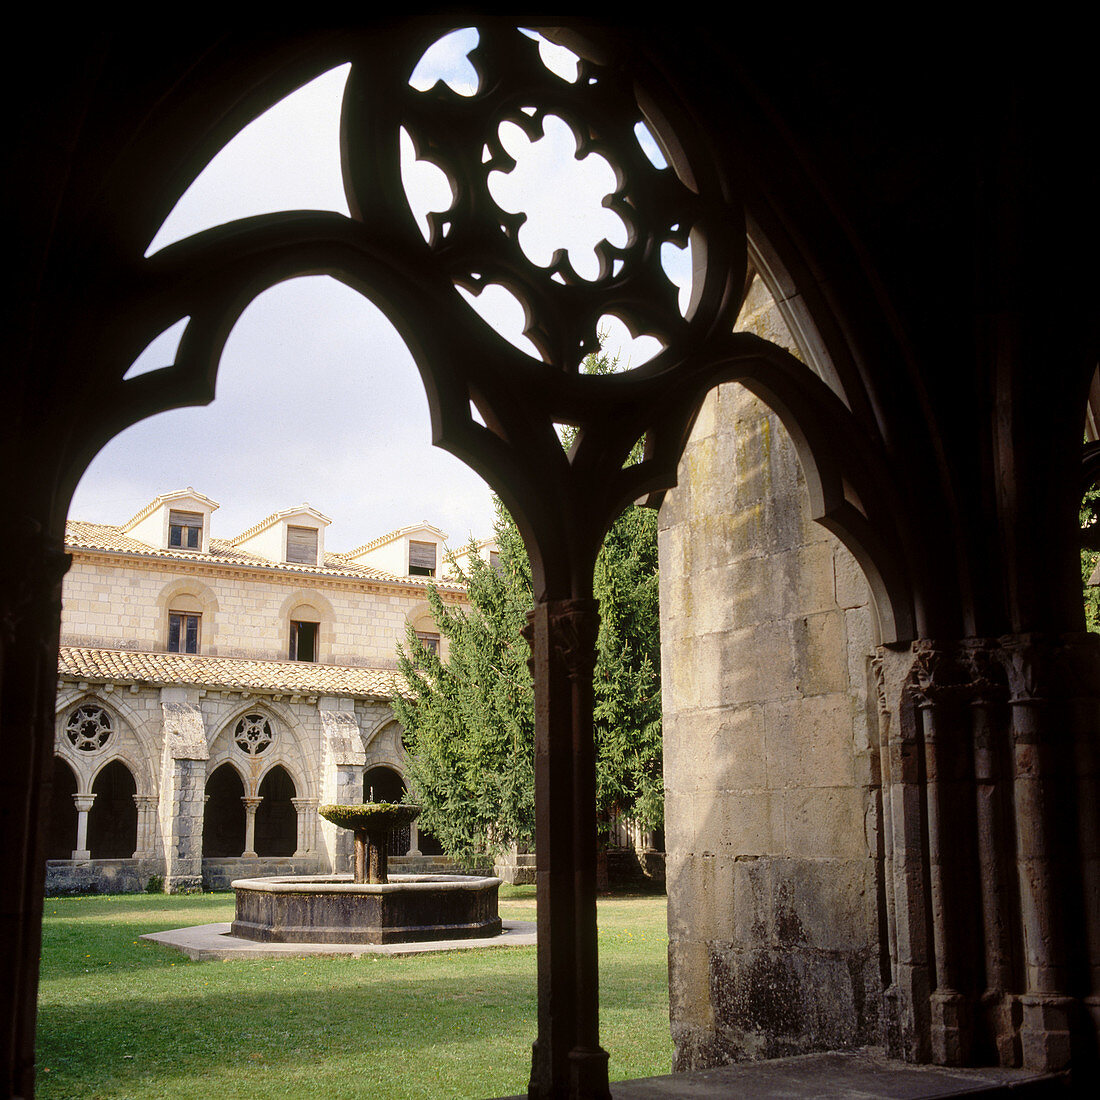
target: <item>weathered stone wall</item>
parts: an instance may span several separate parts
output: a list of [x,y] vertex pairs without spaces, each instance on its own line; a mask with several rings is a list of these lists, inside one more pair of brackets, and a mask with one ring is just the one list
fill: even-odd
[[[669,901],[671,1016],[677,1068],[699,1068],[728,1061],[855,1045],[878,1040],[881,1008],[877,750],[867,695],[873,628],[865,581],[847,549],[810,519],[804,481],[791,441],[775,416],[741,387],[727,384],[708,396],[681,464],[679,487],[668,495],[660,516],[667,870]],[[757,291],[758,323],[775,328],[778,320]]]

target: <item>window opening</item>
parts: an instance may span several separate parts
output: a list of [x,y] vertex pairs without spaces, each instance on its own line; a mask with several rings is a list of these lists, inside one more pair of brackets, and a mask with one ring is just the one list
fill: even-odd
[[134,799],[136,784],[130,769],[119,760],[113,760],[98,774],[92,788],[95,799],[89,812],[88,823],[88,848],[92,859],[107,859],[132,858],[137,846],[138,811]]
[[270,721],[261,714],[253,713],[245,716],[239,720],[235,728],[234,737],[235,744],[244,752],[249,755],[258,755],[267,750],[274,740],[274,734]]
[[292,801],[296,794],[293,780],[282,766],[277,765],[271,769],[260,783],[258,794],[262,800],[256,811],[254,848],[258,856],[293,856],[297,846],[297,814]]
[[313,565],[318,565],[318,529],[287,525],[287,535],[286,562]]
[[53,782],[50,807],[50,818],[46,859],[71,859],[77,843],[77,813],[73,797],[77,792],[77,782],[74,772],[62,758],[55,756],[53,766]]
[[234,767],[224,763],[216,769],[207,781],[205,788],[206,802],[203,823],[203,857],[240,857],[244,851],[246,832],[246,811],[242,800],[245,792],[242,782]]
[[437,564],[436,543],[409,540],[409,575],[435,576]]
[[417,631],[416,636],[423,646],[430,652],[436,655],[439,653],[440,635],[438,633]]
[[307,621],[291,621],[289,659],[294,661],[317,662],[317,643],[319,623]]
[[80,751],[91,752],[102,748],[108,741],[112,733],[112,725],[110,717],[103,708],[93,705],[84,705],[76,709],[68,720],[66,726],[66,734],[71,744]]
[[197,654],[199,650],[199,629],[201,616],[199,614],[183,612],[169,612],[168,652]]
[[201,550],[203,518],[202,513],[195,513],[171,510],[169,517],[169,547],[196,550]]

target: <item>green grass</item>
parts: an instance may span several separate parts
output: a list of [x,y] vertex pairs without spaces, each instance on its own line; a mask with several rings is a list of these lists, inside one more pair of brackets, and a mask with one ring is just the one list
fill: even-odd
[[[232,894],[187,896],[135,895],[46,899],[38,1033],[38,1095],[45,1100],[55,1097],[201,1098],[264,1097],[480,1098],[525,1093],[536,1020],[535,948],[498,949],[405,957],[321,958],[193,963],[173,950],[139,939],[140,933],[232,919]],[[600,901],[601,1039],[610,1054],[613,1080],[668,1073],[672,1049],[668,1030],[667,941],[664,897],[619,897]],[[502,888],[500,912],[505,919],[534,919],[533,888]]]

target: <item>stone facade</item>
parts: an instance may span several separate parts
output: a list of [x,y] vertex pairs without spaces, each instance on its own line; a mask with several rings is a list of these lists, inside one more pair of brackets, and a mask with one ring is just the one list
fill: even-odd
[[[324,551],[323,531],[329,519],[305,506],[271,516],[235,539],[219,540],[209,533],[215,503],[191,489],[159,497],[123,526],[70,522],[66,547],[74,559],[64,585],[55,746],[55,783],[70,796],[54,799],[47,888],[56,892],[156,888],[180,891],[225,884],[237,873],[344,870],[350,856],[350,836],[317,818],[320,803],[364,800],[364,787],[400,784],[404,766],[401,731],[388,706],[396,664],[396,647],[410,627],[429,639],[435,632],[425,593],[432,582],[446,601],[465,601],[462,585],[421,574],[389,573],[365,561],[364,547],[345,555]],[[408,561],[409,539],[434,544],[442,565],[445,535],[421,524],[379,540],[394,562]],[[190,549],[171,544],[189,538],[169,528],[179,518],[202,527]],[[290,531],[307,544],[306,556],[289,548]],[[402,850],[420,855],[415,827]]]
[[[810,518],[805,482],[792,442],[774,414],[746,390],[732,382],[711,392],[702,407],[680,466],[679,485],[664,500],[660,526],[665,768],[672,1022],[678,1068],[874,1043],[881,1038],[881,799],[873,689],[867,704],[876,631],[864,575],[846,547]],[[740,325],[794,349],[759,280],[747,303]]]

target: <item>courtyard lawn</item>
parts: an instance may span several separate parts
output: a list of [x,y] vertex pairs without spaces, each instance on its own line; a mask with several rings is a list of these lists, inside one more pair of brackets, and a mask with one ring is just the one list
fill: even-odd
[[[232,894],[188,896],[130,895],[46,899],[39,1008],[38,1079],[40,1097],[210,1098],[253,1097],[481,1098],[525,1093],[536,1026],[535,948],[480,950],[399,958],[376,957],[193,962],[173,950],[139,939],[141,933],[232,919]],[[612,1079],[648,1076],[670,1071],[665,897],[602,898],[599,908],[599,943],[602,984],[601,1037],[610,1054]],[[500,911],[503,918],[534,920],[533,888],[502,888]]]

